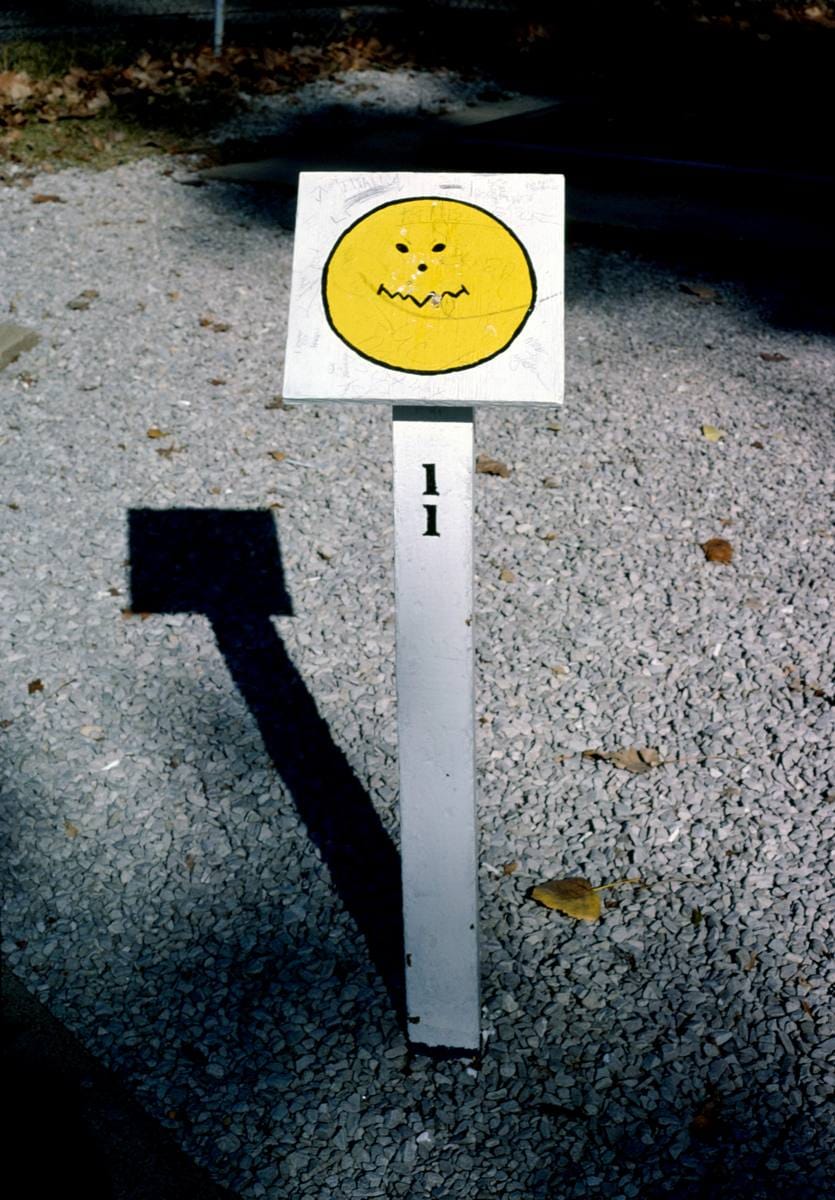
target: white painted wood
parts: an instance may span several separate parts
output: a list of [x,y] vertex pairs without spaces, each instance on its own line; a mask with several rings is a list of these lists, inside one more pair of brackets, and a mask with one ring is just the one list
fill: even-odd
[[473,418],[471,409],[393,408],[396,620],[396,665],[398,710],[401,834],[408,1032],[413,1043],[478,1051],[480,1044],[477,867],[477,830],[475,804],[473,632]]
[[[538,404],[553,405],[563,400],[563,261],[564,183],[562,175],[538,175],[302,172],[300,179],[283,396],[294,401],[354,401],[417,405]],[[339,337],[330,323],[323,299],[323,273],[333,248],[353,224],[380,207],[413,197],[445,197],[484,209],[509,230],[527,253],[535,278],[535,298],[530,314],[513,340],[495,356],[474,365],[438,373],[413,373],[368,360]],[[370,289],[376,288],[379,263],[368,267]],[[487,276],[495,275],[495,264],[491,260],[484,264]]]
[[295,401],[389,402],[393,405],[397,681],[406,992],[411,1042],[476,1052],[480,1047],[476,802],[474,761],[473,598],[473,407],[479,404],[547,404],[561,403],[563,388],[563,178],[535,174],[301,173],[283,395]]

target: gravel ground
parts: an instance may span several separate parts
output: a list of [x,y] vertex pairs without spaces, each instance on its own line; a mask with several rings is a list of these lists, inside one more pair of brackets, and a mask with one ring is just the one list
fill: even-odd
[[[793,1190],[830,1196],[835,1035],[832,1022],[833,652],[832,598],[833,345],[818,334],[773,327],[757,300],[730,279],[700,279],[716,296],[683,293],[680,274],[624,254],[574,246],[568,256],[567,395],[563,410],[479,411],[477,448],[508,463],[511,477],[477,476],[478,717],[485,1055],[481,1066],[409,1053],[385,981],[397,834],[390,416],[384,406],[278,407],[292,242],[288,201],[223,183],[188,188],[188,162],[156,158],[95,175],[72,169],[0,191],[4,317],[37,328],[43,341],[2,373],[2,764],[6,822],[4,952],[13,970],[220,1182],[247,1198],[426,1197],[775,1197]],[[637,875],[649,886],[612,889],[600,923],[576,923],[525,899],[531,884],[556,875],[586,875],[594,884]],[[638,776],[579,752],[657,746],[664,764]],[[734,544],[733,563],[708,563],[699,544],[717,536]],[[188,557],[189,578],[179,578],[165,539]],[[726,431],[716,444],[700,433],[705,422]]]

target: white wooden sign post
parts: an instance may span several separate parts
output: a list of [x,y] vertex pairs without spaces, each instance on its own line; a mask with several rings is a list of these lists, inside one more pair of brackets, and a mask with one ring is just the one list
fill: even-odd
[[418,1045],[463,1050],[480,1049],[473,645],[473,405],[556,404],[562,400],[564,179],[557,175],[301,173],[284,385],[287,400],[381,402],[392,404],[395,536],[396,655],[406,991],[410,1039]]

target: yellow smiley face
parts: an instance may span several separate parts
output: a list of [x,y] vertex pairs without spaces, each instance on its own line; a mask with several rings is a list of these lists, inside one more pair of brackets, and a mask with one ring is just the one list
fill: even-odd
[[350,347],[368,360],[390,368],[418,374],[438,374],[469,368],[496,356],[514,340],[534,307],[536,292],[534,271],[524,246],[508,227],[484,209],[462,201],[429,197],[388,202],[360,218],[341,235],[329,255],[322,277],[324,307],[332,330]]

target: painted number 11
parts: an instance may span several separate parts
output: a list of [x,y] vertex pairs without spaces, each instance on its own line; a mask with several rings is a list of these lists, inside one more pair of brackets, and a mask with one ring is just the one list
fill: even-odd
[[[426,516],[426,527],[423,536],[440,536],[437,526],[437,504],[424,504]],[[439,495],[436,482],[435,464],[425,464],[423,464],[425,475],[425,489],[423,495],[428,496],[435,496]]]

